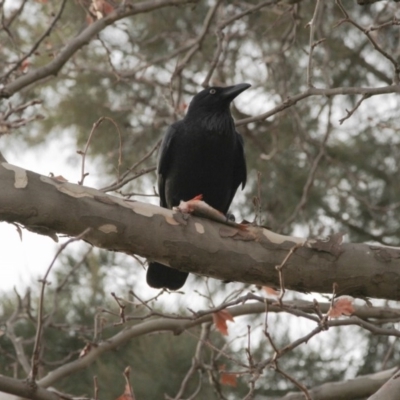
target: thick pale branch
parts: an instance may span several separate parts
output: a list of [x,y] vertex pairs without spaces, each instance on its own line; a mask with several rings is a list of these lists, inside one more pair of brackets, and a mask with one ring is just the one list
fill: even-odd
[[[52,393],[43,389],[52,385],[61,379],[80,370],[85,368],[104,353],[119,347],[136,337],[156,332],[170,332],[178,335],[189,328],[213,321],[212,312],[220,309],[220,306],[215,309],[197,313],[198,315],[189,315],[186,320],[182,317],[178,319],[163,317],[147,320],[129,327],[113,336],[91,347],[90,351],[83,357],[68,363],[50,372],[38,382],[39,387],[35,389],[24,381],[0,376],[0,391],[6,392],[34,399],[52,400],[56,398]],[[299,316],[298,312],[311,315],[315,314],[315,305],[311,302],[297,300],[283,303],[283,309],[274,300],[259,299],[260,301],[229,307],[229,313],[234,317],[252,314],[259,314],[265,312],[265,301],[268,301],[268,312],[290,312]],[[397,319],[400,314],[400,310],[379,307],[355,306],[353,315],[361,319],[371,319],[376,320],[392,318]],[[330,303],[319,303],[320,312],[327,313],[330,307]]]
[[0,220],[19,223],[34,231],[54,238],[57,233],[76,236],[88,228],[92,228],[85,236],[85,240],[98,247],[138,255],[158,261],[177,269],[224,280],[279,287],[280,283],[276,266],[280,265],[294,245],[301,244],[283,267],[285,288],[306,292],[330,293],[335,282],[338,288],[336,293],[400,300],[400,249],[364,244],[341,244],[341,235],[334,235],[326,240],[305,239],[279,235],[259,227],[238,228],[191,216],[187,218],[178,212],[139,202],[131,202],[106,194],[94,189],[65,182],[33,173],[3,162],[0,167]]
[[375,394],[368,398],[368,400],[387,400],[396,399],[399,397],[400,389],[400,373],[398,369],[397,369],[396,373],[391,377],[391,379],[386,382]]
[[[309,390],[309,392],[313,399],[332,400],[354,398],[361,398],[369,395],[377,390],[393,375],[397,368],[392,368],[392,369],[368,375],[355,377],[356,378],[341,382],[329,382]],[[303,400],[304,396],[303,393],[290,393],[282,397],[280,397],[272,400]],[[375,399],[379,399],[378,398],[373,397]],[[392,397],[393,400],[396,397]]]
[[24,398],[28,398],[34,400],[60,400],[60,396],[44,388],[31,386],[28,382],[0,375],[0,391],[16,395]]

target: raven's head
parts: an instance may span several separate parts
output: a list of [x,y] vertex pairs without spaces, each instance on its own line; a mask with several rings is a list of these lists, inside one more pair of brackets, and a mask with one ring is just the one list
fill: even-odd
[[241,93],[250,87],[251,85],[246,83],[242,83],[233,86],[225,87],[209,87],[203,90],[194,96],[189,106],[187,115],[193,116],[196,114],[211,113],[211,114],[229,111],[230,103]]

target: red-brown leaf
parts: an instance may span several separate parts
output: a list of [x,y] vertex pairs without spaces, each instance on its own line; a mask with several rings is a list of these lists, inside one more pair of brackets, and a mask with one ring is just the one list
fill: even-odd
[[225,372],[225,364],[223,364],[218,366],[218,368],[220,372],[220,382],[222,385],[226,385],[236,387],[237,385],[237,374],[233,373],[229,373]]
[[331,318],[337,318],[343,315],[347,315],[348,316],[354,313],[353,298],[346,296],[347,297],[342,297],[336,300],[331,308],[328,312],[328,316]]
[[238,386],[237,385],[237,374],[233,373],[226,373],[224,372],[220,374],[220,382],[222,385],[226,385],[234,387]]
[[263,289],[267,294],[268,295],[276,297],[280,296],[279,295],[279,291],[276,290],[268,286],[264,286],[262,287]]
[[220,332],[220,333],[224,335],[228,335],[228,332],[227,321],[231,321],[234,322],[234,319],[230,313],[226,310],[222,310],[217,312],[213,313],[213,320],[216,327]]

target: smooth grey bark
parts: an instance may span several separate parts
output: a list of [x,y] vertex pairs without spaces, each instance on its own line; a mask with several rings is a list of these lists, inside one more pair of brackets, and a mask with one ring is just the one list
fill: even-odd
[[374,394],[367,400],[398,400],[400,397],[400,373],[398,369],[397,372]]
[[293,252],[283,265],[284,288],[304,292],[330,293],[334,284],[338,285],[335,293],[399,300],[400,296],[400,248],[351,243],[341,244],[341,234],[335,235],[325,240],[305,239],[279,235],[259,227],[237,228],[192,216],[188,217],[176,212],[145,203],[129,201],[86,187],[43,176],[6,163],[0,163],[0,221],[20,223],[30,230],[56,238],[58,234],[77,236],[90,227],[90,231],[85,236],[85,240],[96,246],[110,250],[140,255],[178,269],[223,280],[279,287],[280,283],[276,266],[281,264],[292,250]]
[[[356,378],[341,382],[328,382],[308,390],[313,400],[351,400],[357,398],[362,398],[369,395],[377,390],[396,372],[396,368],[391,369],[368,375],[355,377]],[[282,397],[272,400],[304,400],[304,394],[300,392],[298,393],[290,393]],[[373,396],[369,400],[378,399],[383,400],[383,398]],[[388,400],[397,400],[399,397],[393,397],[384,399]]]

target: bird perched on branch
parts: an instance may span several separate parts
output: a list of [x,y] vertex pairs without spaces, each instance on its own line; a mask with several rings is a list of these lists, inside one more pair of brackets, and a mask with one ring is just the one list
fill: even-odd
[[[240,134],[236,131],[234,122],[230,112],[230,102],[252,85],[243,83],[227,87],[209,87],[196,94],[190,103],[186,116],[181,120],[168,127],[160,148],[157,171],[158,175],[158,187],[160,198],[160,206],[171,209],[179,205],[182,200],[187,201],[201,194],[206,203],[223,213],[227,213],[233,198],[239,185],[245,186],[246,180],[246,164],[243,146],[243,140]],[[153,288],[167,288],[171,290],[177,290],[183,286],[189,273],[174,269],[156,262],[150,262],[147,272],[147,283]]]

